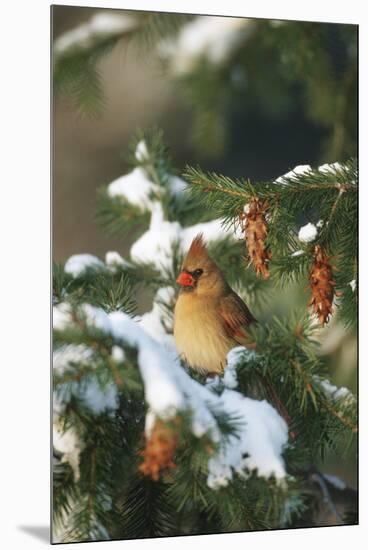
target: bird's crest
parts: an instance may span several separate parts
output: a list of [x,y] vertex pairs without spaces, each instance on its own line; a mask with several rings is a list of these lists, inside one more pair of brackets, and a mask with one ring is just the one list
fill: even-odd
[[206,246],[206,244],[203,237],[203,233],[199,233],[193,240],[188,251],[187,256],[187,260],[194,261],[199,258],[209,257],[208,256],[208,252]]

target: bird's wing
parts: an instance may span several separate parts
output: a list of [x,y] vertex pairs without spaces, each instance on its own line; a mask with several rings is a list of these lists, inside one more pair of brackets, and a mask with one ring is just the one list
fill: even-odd
[[221,299],[219,305],[219,313],[224,322],[224,326],[228,334],[241,345],[248,347],[255,347],[255,344],[246,328],[249,324],[256,321],[246,305],[242,300],[235,292],[232,291]]

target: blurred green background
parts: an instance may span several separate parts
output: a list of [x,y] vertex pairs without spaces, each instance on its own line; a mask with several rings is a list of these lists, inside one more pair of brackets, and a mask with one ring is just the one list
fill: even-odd
[[[107,250],[116,250],[126,257],[133,240],[133,234],[126,239],[107,237],[94,221],[98,189],[130,170],[127,160],[128,146],[137,129],[155,126],[162,128],[179,175],[186,163],[233,176],[249,177],[252,181],[274,179],[300,164],[320,165],[326,162],[344,161],[357,154],[357,27],[349,25],[208,17],[193,17],[58,6],[52,7],[52,26],[55,56],[59,51],[57,45],[71,31],[87,29],[91,21],[101,21],[100,16],[132,17],[135,37],[123,32],[107,51],[100,55],[92,69],[98,71],[103,97],[103,106],[87,112],[78,105],[78,93],[62,93],[70,83],[62,71],[63,52],[55,66],[55,81],[63,83],[54,90],[53,111],[53,260],[63,263],[70,255],[87,252],[103,258]],[[338,385],[346,385],[355,391],[357,358],[356,334],[333,321],[321,334],[321,351]],[[329,457],[322,469],[341,476],[356,487],[356,449],[350,449],[348,465],[339,459],[340,453]],[[298,287],[272,298],[269,314],[285,314],[306,300],[304,290]],[[300,212],[300,224],[306,221],[305,214]]]

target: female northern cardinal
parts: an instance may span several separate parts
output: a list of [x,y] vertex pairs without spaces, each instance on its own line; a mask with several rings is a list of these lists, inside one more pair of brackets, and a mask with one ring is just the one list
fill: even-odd
[[174,322],[174,335],[177,348],[179,353],[192,368],[206,373],[221,373],[226,365],[227,353],[236,345],[255,346],[246,330],[247,326],[255,320],[248,308],[242,300],[230,287],[226,281],[224,275],[214,261],[209,256],[201,233],[192,242],[177,280],[181,288],[175,307]]

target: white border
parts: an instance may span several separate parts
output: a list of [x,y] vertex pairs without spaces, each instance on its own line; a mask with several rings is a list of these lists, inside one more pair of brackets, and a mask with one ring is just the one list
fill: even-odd
[[[49,2],[44,0],[5,2],[1,10],[2,21],[1,110],[2,168],[1,189],[1,339],[2,436],[1,443],[1,470],[3,477],[0,502],[2,523],[1,545],[8,550],[19,548],[35,549],[45,547],[45,543],[23,531],[18,526],[47,526],[49,521],[49,202]],[[368,278],[365,220],[365,209],[361,205],[360,226],[360,309],[361,317],[360,392],[360,484],[361,490],[360,525],[355,527],[326,528],[226,535],[101,543],[90,548],[169,548],[185,548],[189,545],[210,548],[230,544],[235,548],[250,545],[253,550],[279,544],[285,550],[297,546],[301,549],[324,545],[338,550],[350,546],[363,547],[358,543],[368,537],[367,476],[367,408],[368,367],[364,336],[368,306],[365,282]],[[368,25],[364,15],[364,2],[357,0],[327,2],[311,0],[303,3],[292,0],[247,1],[181,0],[77,1],[70,0],[67,5],[172,11],[270,18],[355,23],[360,25],[360,140],[361,204],[367,206],[367,110]],[[79,548],[81,544],[58,547]]]

